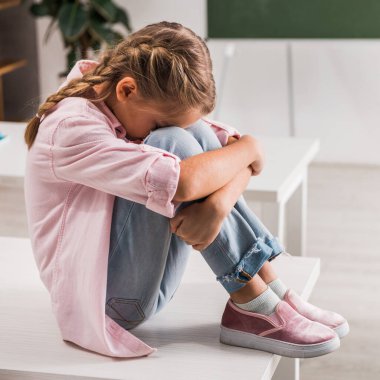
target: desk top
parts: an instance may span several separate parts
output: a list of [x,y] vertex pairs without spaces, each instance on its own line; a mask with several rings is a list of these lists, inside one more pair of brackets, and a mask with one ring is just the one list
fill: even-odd
[[258,201],[278,201],[287,195],[288,187],[292,186],[294,181],[299,181],[301,177],[305,175],[307,167],[319,151],[319,140],[314,138],[256,136],[263,146],[265,155],[264,168],[259,176],[252,176],[246,190],[252,193],[252,197]]
[[27,150],[27,146],[24,140],[24,132],[26,127],[26,123],[16,122],[0,122],[0,132],[8,136],[4,139],[0,140],[0,177],[18,177],[23,178],[25,174],[25,165]]
[[[62,379],[62,375],[76,376],[80,379],[138,379],[142,378],[194,380],[195,378],[229,380],[237,377],[239,368],[249,368],[251,379],[270,379],[280,359],[277,355],[249,349],[225,345],[219,342],[220,321],[228,296],[222,287],[216,282],[215,277],[199,253],[195,250],[189,260],[188,266],[180,286],[171,302],[160,312],[133,330],[134,334],[154,347],[159,348],[157,352],[147,357],[126,359],[117,359],[104,356],[79,348],[75,345],[62,340],[51,310],[49,295],[40,280],[32,254],[29,239],[0,237],[0,329],[1,333],[0,348],[0,377],[6,375],[10,378]],[[307,300],[319,276],[319,258],[312,258],[280,256],[272,262],[280,277]]]

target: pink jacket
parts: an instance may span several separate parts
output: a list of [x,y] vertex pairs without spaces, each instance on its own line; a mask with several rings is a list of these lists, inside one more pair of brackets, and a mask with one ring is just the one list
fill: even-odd
[[[42,119],[36,139],[27,156],[25,183],[25,197],[29,231],[33,251],[42,281],[50,293],[53,312],[57,320],[63,340],[70,341],[87,349],[106,355],[117,357],[137,357],[151,354],[158,349],[151,347],[120,326],[105,314],[106,282],[111,225],[114,197],[118,196],[143,204],[148,208],[170,218],[174,216],[178,204],[172,200],[178,184],[180,169],[180,158],[174,154],[146,144],[133,142],[125,138],[125,129],[104,102],[97,106],[84,98],[70,97],[62,100]],[[226,144],[228,136],[242,137],[237,130],[227,125],[204,119],[215,132],[222,145]],[[63,85],[73,78],[82,76],[86,69],[96,65],[97,61],[81,60],[76,63]]]

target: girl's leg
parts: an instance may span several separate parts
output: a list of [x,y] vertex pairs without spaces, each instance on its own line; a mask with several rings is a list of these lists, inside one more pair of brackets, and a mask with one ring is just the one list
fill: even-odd
[[[262,239],[273,250],[269,259],[261,268],[258,273],[259,275],[266,284],[270,283],[278,278],[278,276],[269,262],[271,261],[285,251],[278,239],[274,237],[247,204],[243,195],[241,195],[236,203],[234,207],[245,219],[254,232],[258,239]],[[204,151],[217,149],[221,147],[220,141],[206,123],[199,119],[197,122],[186,129],[189,133],[191,133],[201,146]],[[236,296],[236,298],[241,298],[240,296]],[[244,301],[235,301],[239,303]],[[249,289],[245,289],[246,292]]]
[[[258,241],[262,241],[266,246],[271,248],[272,252],[270,256],[257,273],[244,287],[235,292],[231,293],[232,302],[227,303],[222,319],[221,341],[231,344],[256,348],[284,355],[284,352],[277,351],[280,344],[286,344],[291,351],[302,346],[302,353],[300,357],[304,357],[311,347],[311,352],[306,355],[314,356],[318,355],[315,350],[316,343],[323,347],[324,353],[330,352],[339,347],[339,342],[329,328],[333,329],[341,338],[349,332],[348,322],[339,314],[321,309],[306,302],[291,289],[287,288],[278,277],[269,261],[273,259],[285,251],[281,244],[269,231],[260,220],[248,206],[242,194],[235,204],[233,210],[237,211],[249,225]],[[283,331],[272,334],[264,329],[260,333],[261,318],[256,318],[254,313],[244,319],[241,311],[232,311],[234,304],[246,310],[259,312],[265,314],[272,313],[274,304],[279,306],[275,308],[277,316],[283,312],[286,303],[296,310],[296,314],[290,310],[281,317],[287,320],[286,325],[291,326],[288,332]],[[202,120],[198,120],[195,124],[187,129],[196,139],[205,151],[220,148],[221,144],[213,132]],[[268,341],[261,347],[260,338],[255,338],[255,333],[270,338],[274,338],[272,348],[268,349]],[[280,305],[271,300],[273,292],[281,299],[286,301]],[[303,331],[300,336],[296,337],[299,331]],[[247,338],[247,333],[252,334],[251,338]],[[311,321],[319,322],[317,325]],[[306,317],[302,321],[301,316]]]
[[[234,345],[259,349],[283,355],[289,352],[296,357],[305,357],[305,351],[310,357],[327,353],[339,347],[339,340],[333,331],[319,323],[315,323],[299,314],[274,294],[261,278],[258,273],[273,253],[273,249],[262,240],[257,237],[248,223],[234,206],[231,212],[224,220],[220,232],[214,241],[201,254],[217,276],[218,280],[230,295],[221,322],[221,342]],[[124,328],[131,329],[159,311],[173,296],[180,283],[191,248],[170,231],[169,218],[150,211],[145,206],[116,197],[112,224],[106,300],[106,313]],[[189,132],[177,127],[169,127],[154,131],[147,139],[146,143],[175,153],[183,159],[191,155],[201,153],[203,148]],[[187,207],[191,202],[183,202],[179,207]],[[316,342],[321,347],[316,354],[315,350]],[[245,310],[257,311],[251,313]],[[279,321],[285,322],[279,326]],[[276,313],[272,312],[274,306]]]
[[[234,207],[244,218],[250,226],[257,237],[265,242],[265,244],[271,247],[273,251],[268,261],[270,261],[285,251],[278,239],[273,236],[247,204],[243,195],[241,195],[236,203]],[[185,129],[190,133],[191,133],[201,146],[204,151],[217,149],[221,147],[220,141],[204,121],[199,120],[194,124]]]
[[[319,322],[335,330],[337,334],[341,337],[345,336],[349,330],[347,321],[339,314],[321,309],[305,301],[295,293],[293,289],[288,289],[286,285],[279,279],[270,262],[272,260],[285,251],[278,239],[273,236],[260,220],[248,206],[242,194],[234,206],[234,207],[246,221],[252,229],[258,240],[262,239],[267,246],[271,247],[273,251],[269,259],[262,266],[254,278],[262,281],[258,284],[252,280],[233,297],[231,297],[235,303],[243,303],[251,299],[253,293],[251,287],[253,286],[256,290],[266,288],[265,284],[269,284],[269,286],[277,295],[280,299],[284,299],[301,314],[311,320]],[[187,129],[197,140],[204,150],[209,150],[216,149],[221,147],[220,143],[213,132],[205,124],[201,119]]]
[[[173,296],[180,283],[190,253],[192,248],[170,231],[169,218],[149,210],[145,206],[119,197],[115,197],[111,233],[110,256],[109,255],[106,307],[106,313],[118,323],[127,329],[133,328],[160,310]],[[263,290],[263,284],[257,273],[272,254],[273,250],[263,239],[258,239],[249,224],[235,207],[225,219],[220,232],[215,240],[201,254],[216,275],[217,279],[229,294],[236,293],[248,283],[252,292],[250,299]],[[178,127],[167,127],[153,131],[143,142],[175,153],[182,159],[203,152],[201,145],[188,131]],[[189,202],[183,202],[179,208],[185,207],[200,200]]]

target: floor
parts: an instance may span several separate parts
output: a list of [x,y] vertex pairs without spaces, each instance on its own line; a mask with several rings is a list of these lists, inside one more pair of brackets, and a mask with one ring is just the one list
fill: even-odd
[[321,260],[321,274],[310,300],[314,304],[339,312],[347,318],[350,324],[351,333],[341,341],[341,348],[335,353],[316,359],[301,361],[301,379],[345,380],[380,379],[380,364],[377,360],[380,352],[378,341],[380,337],[379,323],[380,319],[380,239],[380,168],[314,165],[310,170],[309,185],[308,256],[319,256]]
[[[308,256],[317,256],[321,258],[321,274],[310,301],[319,306],[339,312],[348,319],[351,329],[350,334],[342,340],[341,348],[332,354],[317,358],[301,360],[301,379],[306,380],[344,380],[380,379],[380,363],[376,360],[380,351],[377,345],[380,334],[378,323],[380,319],[380,261],[376,256],[380,251],[380,203],[378,199],[380,192],[380,167],[350,167],[343,165],[333,165],[313,164],[310,169],[309,181],[308,226],[308,241],[307,248]],[[28,234],[22,189],[0,183],[0,235],[9,236],[27,237]]]

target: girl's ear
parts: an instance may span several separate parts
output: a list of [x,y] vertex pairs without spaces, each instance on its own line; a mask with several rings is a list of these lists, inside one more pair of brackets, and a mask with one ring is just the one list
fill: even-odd
[[116,96],[118,101],[123,102],[129,100],[131,95],[137,96],[137,85],[133,77],[125,77],[119,81],[116,87]]

